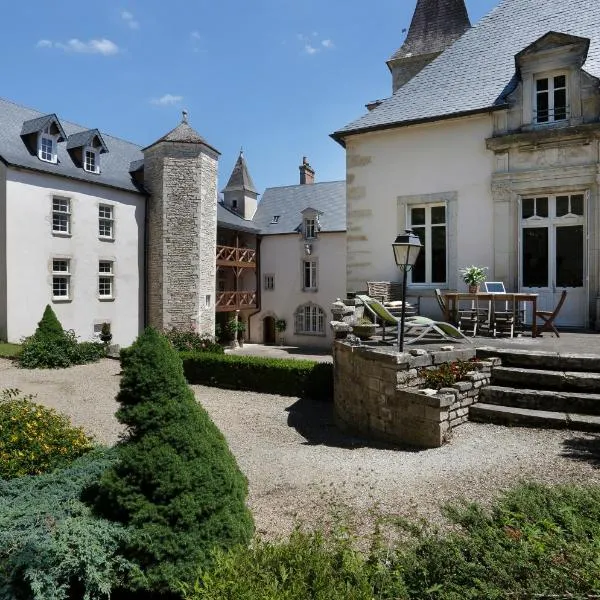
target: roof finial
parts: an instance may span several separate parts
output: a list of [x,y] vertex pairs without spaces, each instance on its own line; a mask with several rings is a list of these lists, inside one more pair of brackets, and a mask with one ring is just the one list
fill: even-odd
[[188,124],[188,111],[184,109],[182,112],[182,123]]
[[242,147],[241,145],[240,150],[240,156],[243,157],[244,155],[243,145]]

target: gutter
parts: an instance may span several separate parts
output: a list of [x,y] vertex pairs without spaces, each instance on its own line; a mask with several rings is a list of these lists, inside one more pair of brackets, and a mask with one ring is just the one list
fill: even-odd
[[248,316],[248,339],[251,339],[252,329],[251,325],[252,323],[252,318],[261,312],[262,308],[261,306],[262,276],[261,270],[260,251],[261,244],[262,240],[262,236],[258,235],[256,236],[257,244],[256,254],[257,266],[256,272],[257,274],[256,280],[257,296],[257,309]]

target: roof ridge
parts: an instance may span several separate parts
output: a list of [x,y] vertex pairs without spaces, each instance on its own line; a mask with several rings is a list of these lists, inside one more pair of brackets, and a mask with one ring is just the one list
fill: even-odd
[[[340,180],[336,180],[316,182],[311,184],[294,184],[279,186],[272,186],[265,189],[265,194],[267,190],[292,188],[293,187],[310,188],[314,186],[318,186],[326,184],[339,183],[346,183],[345,179]],[[264,198],[264,192],[263,195]]]

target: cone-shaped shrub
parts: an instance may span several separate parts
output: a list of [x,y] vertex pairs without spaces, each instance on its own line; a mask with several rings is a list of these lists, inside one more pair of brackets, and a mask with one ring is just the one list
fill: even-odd
[[35,333],[35,337],[41,340],[44,339],[50,339],[61,338],[65,336],[65,333],[61,324],[55,313],[50,305],[46,305],[42,318],[39,322]]
[[245,504],[247,485],[223,436],[196,400],[184,377],[181,361],[165,337],[149,327],[134,343],[124,359],[117,419],[128,427],[127,435],[118,445],[118,462],[102,476],[95,500],[96,509],[103,515],[128,525],[131,535],[124,549],[125,556],[140,567],[144,575],[131,582],[131,588],[161,593],[176,592],[179,582],[192,582],[200,569],[210,564],[213,547],[224,548],[249,543],[253,530],[252,518]]

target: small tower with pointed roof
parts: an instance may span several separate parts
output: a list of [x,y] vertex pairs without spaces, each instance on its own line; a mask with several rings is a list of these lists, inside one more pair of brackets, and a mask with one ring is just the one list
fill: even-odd
[[144,184],[150,195],[147,205],[147,323],[161,330],[173,328],[194,329],[200,333],[214,335],[215,328],[216,250],[217,208],[217,172],[219,152],[211,146],[189,125],[187,112],[183,111],[183,120],[177,127],[143,150],[144,156]]
[[249,172],[244,155],[243,149],[241,149],[238,157],[226,187],[222,190],[223,196],[223,200],[225,207],[237,213],[243,218],[247,220],[252,220],[257,209],[258,199],[258,193]]
[[418,0],[408,34],[403,44],[392,56],[387,63],[393,77],[393,92],[395,92],[415,76],[468,30],[471,26],[464,0]]

